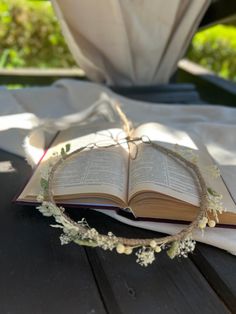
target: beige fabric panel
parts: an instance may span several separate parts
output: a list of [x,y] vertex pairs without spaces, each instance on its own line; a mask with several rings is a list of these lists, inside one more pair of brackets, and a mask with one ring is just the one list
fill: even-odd
[[178,60],[182,57],[209,3],[209,0],[200,0],[196,1],[186,0],[150,0],[146,1],[140,0],[79,0],[52,0],[55,10],[61,24],[64,35],[77,62],[86,73],[89,78],[98,82],[105,82],[112,85],[149,85],[168,82],[177,65]]

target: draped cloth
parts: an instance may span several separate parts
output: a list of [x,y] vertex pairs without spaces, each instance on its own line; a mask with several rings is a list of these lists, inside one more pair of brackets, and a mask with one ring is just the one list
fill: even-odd
[[209,4],[210,0],[200,0],[196,1],[188,0],[134,0],[52,0],[57,15],[65,38],[76,61],[90,79],[97,82],[104,82],[111,85],[152,85],[168,82],[175,70],[179,59],[183,56],[198,25]]
[[[235,183],[236,173],[236,131],[236,109],[222,106],[217,106],[207,105],[203,106],[195,105],[169,105],[155,104],[131,100],[113,93],[108,89],[98,84],[92,83],[69,80],[60,80],[54,86],[29,88],[14,91],[2,90],[0,93],[0,148],[7,150],[18,155],[25,156],[22,144],[30,130],[35,127],[45,119],[60,120],[72,114],[87,110],[89,106],[99,99],[101,93],[105,91],[109,96],[117,100],[122,104],[122,108],[130,120],[138,123],[153,122],[157,122],[162,124],[166,127],[174,128],[191,134],[195,134],[205,145],[208,151],[220,168],[222,176],[233,198],[236,202],[236,187]],[[236,234],[235,229],[219,228],[206,228],[204,236],[199,233],[194,234],[195,239],[202,242],[213,245],[236,254]],[[152,230],[172,234],[184,227],[178,224],[146,222],[135,222],[120,216],[114,217],[125,223]],[[33,147],[31,151],[34,156],[35,160],[39,159],[43,151],[44,139],[41,133],[36,133],[31,139],[31,143]],[[109,210],[105,212],[109,215]],[[54,134],[50,134],[51,138]]]

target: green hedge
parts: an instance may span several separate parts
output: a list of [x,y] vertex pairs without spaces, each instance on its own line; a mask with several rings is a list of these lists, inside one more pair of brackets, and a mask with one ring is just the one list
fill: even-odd
[[236,81],[236,27],[232,26],[222,25],[218,25],[197,33],[194,37],[188,53],[187,57],[193,61],[200,64],[205,67],[215,72],[221,76],[232,80]]
[[58,67],[62,68],[69,67],[74,67],[75,63],[65,43],[56,18],[52,8],[50,2],[46,1],[7,0],[0,0],[0,67],[9,68],[29,67],[52,68]]

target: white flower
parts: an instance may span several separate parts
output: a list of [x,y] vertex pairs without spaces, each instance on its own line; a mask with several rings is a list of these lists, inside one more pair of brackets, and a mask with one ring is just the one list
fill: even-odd
[[61,234],[60,237],[61,245],[63,245],[67,244],[71,242],[71,240],[69,236],[64,234]]
[[184,257],[186,258],[188,257],[188,253],[190,253],[194,251],[196,243],[197,242],[191,239],[192,238],[188,238],[179,242],[179,251],[177,255],[180,257]]
[[155,259],[154,251],[151,249],[144,247],[142,247],[142,248],[137,251],[139,252],[136,252],[136,256],[138,257],[136,261],[138,263],[142,266],[146,267],[150,264],[152,264]]
[[176,256],[181,257],[188,257],[188,253],[190,253],[194,251],[196,243],[196,241],[195,241],[190,238],[186,238],[186,239],[178,241],[174,241],[170,247],[167,252],[168,256],[172,259],[176,257]]
[[38,206],[37,208],[44,216],[48,217],[52,216],[52,214],[47,206],[46,206],[42,204],[43,205]]

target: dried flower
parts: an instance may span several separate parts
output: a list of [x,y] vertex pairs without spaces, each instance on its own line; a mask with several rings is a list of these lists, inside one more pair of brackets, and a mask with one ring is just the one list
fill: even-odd
[[133,250],[132,247],[127,246],[126,248],[125,246],[125,252],[123,252],[127,255],[128,255],[132,254]]
[[161,248],[159,245],[157,245],[154,250],[155,250],[156,253],[160,253],[162,249]]
[[217,178],[220,177],[220,170],[217,165],[211,165],[206,168],[207,173],[213,177],[213,178]]
[[180,257],[184,257],[187,258],[189,253],[192,253],[194,251],[196,243],[197,242],[191,239],[192,238],[188,238],[179,242],[179,250],[177,255]]
[[136,262],[142,266],[146,267],[150,264],[152,264],[155,259],[154,251],[153,250],[146,247],[142,247],[142,248],[137,251],[139,252],[136,252],[136,256],[138,257],[136,261]]
[[[77,222],[72,221],[64,212],[66,210],[62,207],[59,207],[54,203],[52,195],[49,191],[49,178],[54,175],[56,167],[66,160],[69,155],[70,145],[68,144],[62,148],[60,154],[56,153],[53,158],[50,159],[48,164],[41,173],[41,178],[40,182],[41,188],[41,192],[36,199],[42,203],[37,208],[43,215],[48,217],[53,216],[55,220],[58,224],[52,225],[52,227],[62,229],[63,233],[59,236],[62,245],[74,242],[80,245],[84,245],[92,247],[99,247],[105,250],[111,250],[115,249],[117,253],[131,255],[135,247],[139,250],[135,253],[137,257],[136,262],[145,267],[153,263],[155,259],[155,253],[158,253],[167,248],[167,254],[172,259],[177,256],[180,257],[187,257],[189,253],[193,252],[196,243],[192,238],[192,232],[196,226],[194,223],[184,230],[174,236],[169,236],[167,242],[166,238],[159,240],[142,239],[140,242],[133,239],[127,239],[117,238],[111,231],[106,235],[102,235],[94,228],[90,228],[85,218]],[[208,191],[207,199],[202,198],[203,201],[201,205],[199,214],[194,222],[199,221],[198,227],[203,231],[207,224],[210,227],[214,227],[218,221],[218,214],[224,210],[222,204],[222,196],[208,187]],[[201,187],[204,192],[206,188],[205,182],[201,180],[198,167],[196,165],[197,161],[197,157],[191,149],[184,149],[177,147],[178,153],[170,151],[168,149],[148,140],[147,144],[151,144],[165,153],[184,162],[182,158],[186,159],[186,165],[196,172]],[[210,169],[216,177],[219,175],[219,169],[215,166]],[[206,212],[206,205],[208,211],[213,214],[214,218],[210,220]],[[82,147],[77,150],[78,153],[89,147]],[[134,139],[129,138],[130,142],[135,143]],[[90,149],[94,148],[96,145],[95,143]],[[139,140],[144,141],[142,136]],[[118,144],[117,140],[114,145]],[[192,164],[190,167],[189,160]],[[142,246],[144,242],[146,246]],[[51,201],[44,201],[48,199]]]
[[216,222],[213,220],[209,220],[208,222],[208,226],[212,228],[214,228],[216,226]]
[[171,259],[175,258],[176,255],[178,255],[179,249],[179,241],[174,241],[171,245],[167,252],[167,254]]
[[60,237],[61,245],[63,245],[67,244],[71,242],[71,238],[67,235],[65,234],[61,234]]
[[150,247],[154,249],[157,245],[156,241],[155,240],[151,240],[150,245]]
[[125,246],[123,244],[119,243],[118,244],[116,248],[117,253],[119,254],[123,254],[125,251]]

